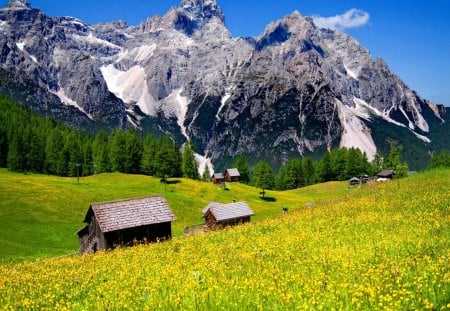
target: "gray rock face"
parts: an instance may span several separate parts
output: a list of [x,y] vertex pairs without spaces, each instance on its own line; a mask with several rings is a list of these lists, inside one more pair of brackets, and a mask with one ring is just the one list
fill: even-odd
[[[14,76],[32,81],[36,87],[59,99],[61,107],[74,107],[90,122],[109,128],[131,126],[156,133],[170,133],[180,142],[188,138],[194,141],[198,151],[220,165],[240,154],[250,154],[253,160],[266,159],[277,165],[289,157],[321,152],[334,146],[359,147],[372,158],[380,145],[380,139],[373,139],[377,119],[406,130],[417,141],[429,143],[430,124],[437,126],[444,122],[442,109],[422,99],[393,74],[381,59],[373,60],[369,52],[354,39],[340,32],[317,28],[311,19],[295,12],[269,25],[260,36],[253,38],[233,38],[226,27],[224,14],[215,0],[183,0],[179,7],[170,9],[165,16],[155,16],[132,28],[122,21],[92,25],[88,25],[72,17],[50,18],[24,0],[13,0],[0,11],[0,68]],[[45,101],[41,95],[36,101]]]

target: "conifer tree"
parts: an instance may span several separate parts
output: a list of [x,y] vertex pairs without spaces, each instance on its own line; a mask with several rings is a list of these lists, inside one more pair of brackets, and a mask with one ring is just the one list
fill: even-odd
[[160,139],[158,150],[156,157],[157,168],[156,171],[158,177],[163,177],[167,176],[172,177],[176,177],[180,176],[181,166],[181,162],[180,155],[176,146],[169,135],[163,135]]
[[133,128],[126,131],[124,136],[125,142],[125,149],[123,150],[123,154],[124,164],[123,162],[124,173],[129,173],[136,174],[140,172],[140,167],[142,156],[142,143],[140,138],[136,130]]
[[313,160],[309,157],[305,157],[302,161],[302,171],[304,176],[305,186],[312,185],[315,181],[315,168]]
[[158,147],[157,142],[153,136],[153,135],[149,133],[145,137],[143,144],[143,152],[141,165],[141,169],[144,174],[152,176],[156,175],[156,156],[158,152]]
[[196,160],[194,155],[195,151],[194,147],[191,141],[187,141],[184,148],[182,158],[182,168],[183,176],[192,179],[199,179],[198,166],[198,164]]
[[399,165],[401,164],[400,153],[397,147],[396,146],[392,146],[385,160],[385,168],[388,169],[394,169]]
[[287,185],[287,172],[288,168],[286,164],[282,166],[281,166],[276,177],[275,182],[275,187],[277,190],[281,190],[281,191],[289,189]]
[[206,182],[210,182],[211,180],[211,173],[207,164],[205,167],[205,169],[203,173],[202,180]]
[[104,173],[110,171],[109,158],[108,137],[105,131],[100,130],[96,135],[93,141],[92,146],[93,157],[94,165],[96,165],[95,172],[98,173]]
[[247,184],[250,182],[250,172],[248,163],[246,157],[243,155],[239,155],[233,165],[234,168],[237,168],[240,174],[240,182]]
[[126,142],[124,134],[122,130],[117,129],[112,132],[110,140],[109,149],[109,158],[112,171],[125,172],[125,156],[124,151],[126,148]]
[[262,189],[262,197],[264,198],[266,189],[269,190],[273,189],[275,185],[275,179],[272,170],[270,166],[267,162],[260,160],[256,165],[254,169],[253,177],[253,181],[252,181],[254,186]]

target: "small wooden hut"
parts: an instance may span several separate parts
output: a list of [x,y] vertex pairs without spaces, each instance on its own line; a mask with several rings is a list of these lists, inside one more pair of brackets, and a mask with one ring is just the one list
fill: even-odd
[[225,181],[224,175],[221,173],[217,173],[213,174],[212,178],[213,184],[217,185],[220,184],[224,183]]
[[210,228],[218,226],[225,226],[236,225],[244,223],[250,222],[250,217],[255,215],[247,203],[243,202],[239,202],[228,204],[221,203],[215,202],[211,202],[202,212],[203,216],[205,219],[206,225]]
[[233,168],[226,170],[224,175],[226,183],[227,182],[239,182],[240,180],[240,174],[238,170],[239,169]]
[[358,185],[362,182],[361,181],[359,178],[355,177],[354,177],[349,180],[349,184],[352,186]]
[[97,250],[113,248],[117,246],[130,246],[138,242],[150,242],[170,238],[172,234],[171,224],[176,218],[165,199],[161,195],[141,198],[109,202],[91,204],[83,221],[88,224],[82,229],[78,233],[80,244],[79,253],[86,253],[96,252]]
[[385,170],[381,172],[376,176],[378,177],[378,181],[388,181],[393,179],[394,175],[394,171],[392,170]]

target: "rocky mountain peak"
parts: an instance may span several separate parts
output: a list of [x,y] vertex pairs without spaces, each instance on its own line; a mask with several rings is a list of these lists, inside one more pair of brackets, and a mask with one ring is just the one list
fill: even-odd
[[31,5],[30,5],[28,0],[10,0],[10,2],[3,8],[6,9],[31,9]]
[[183,0],[180,5],[178,11],[185,14],[190,18],[197,21],[202,23],[206,22],[215,17],[219,19],[222,23],[226,20],[221,8],[218,5],[216,0]]

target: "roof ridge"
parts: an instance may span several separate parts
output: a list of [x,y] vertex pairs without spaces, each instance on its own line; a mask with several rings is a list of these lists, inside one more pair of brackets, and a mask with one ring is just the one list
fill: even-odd
[[162,195],[148,195],[150,196],[134,197],[136,198],[119,199],[110,201],[100,202],[94,202],[90,203],[90,206],[97,205],[103,205],[115,203],[125,202],[139,200],[149,198],[155,198],[159,197],[164,199],[165,201],[165,197]]

